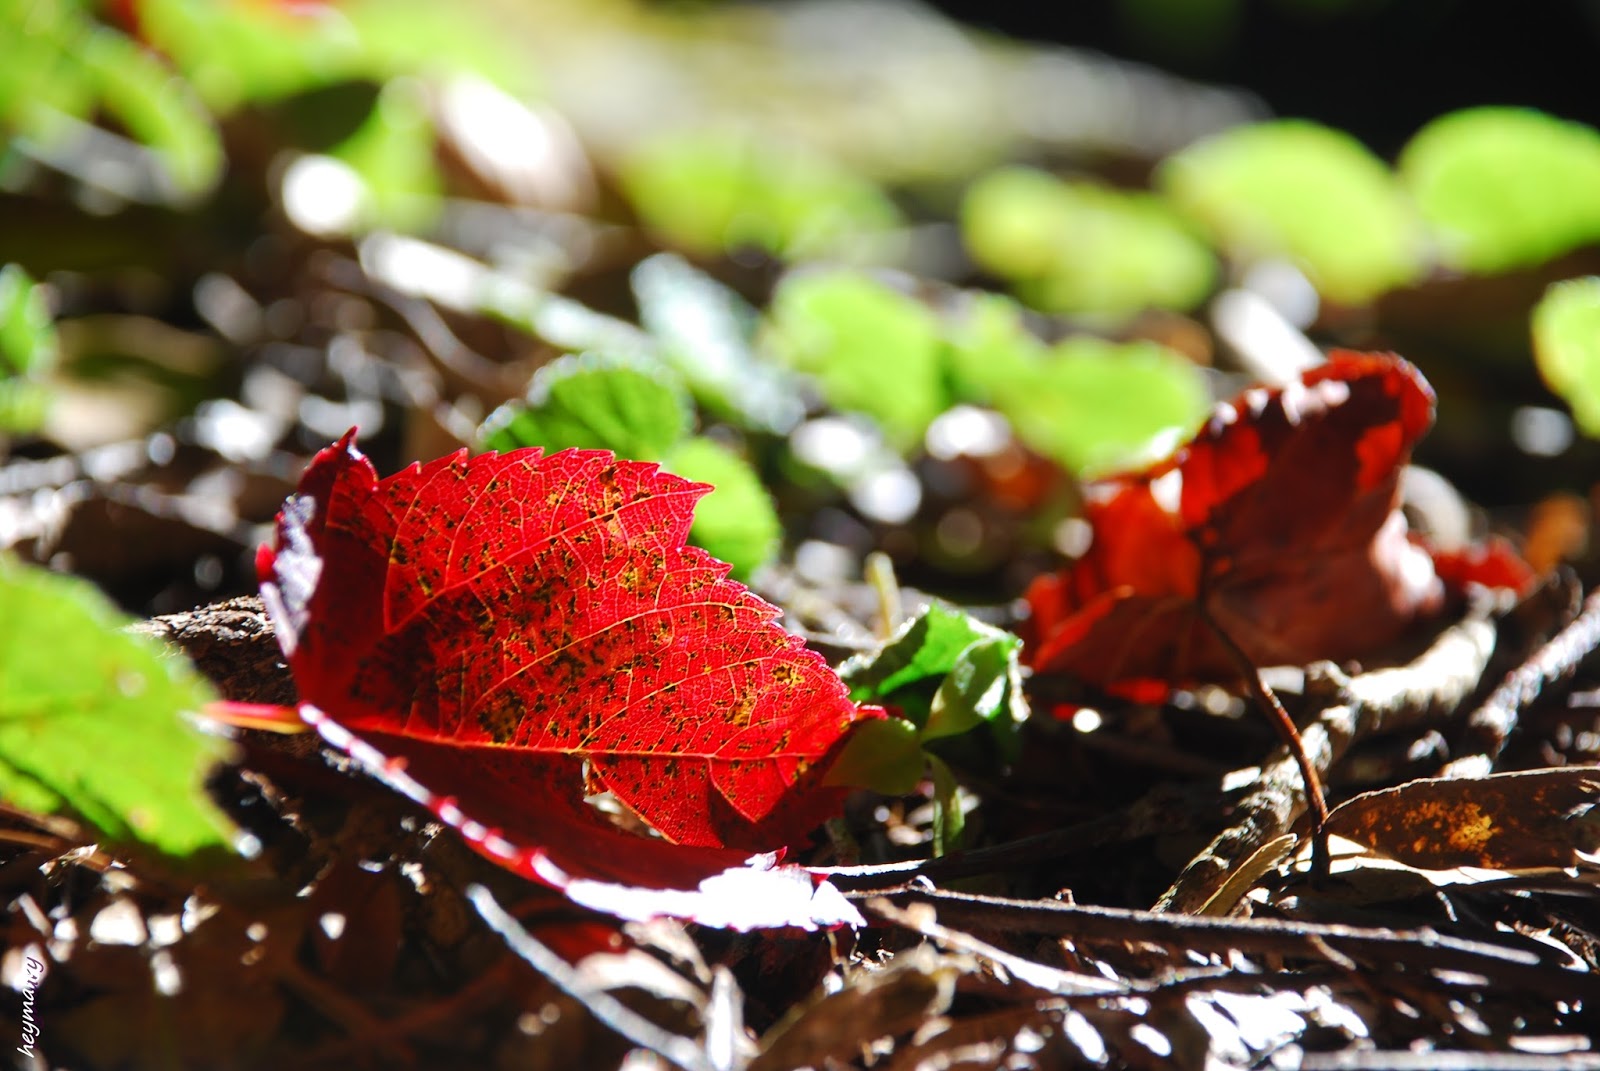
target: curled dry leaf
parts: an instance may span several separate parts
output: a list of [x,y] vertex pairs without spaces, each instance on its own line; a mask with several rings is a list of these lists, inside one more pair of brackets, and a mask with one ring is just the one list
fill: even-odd
[[1028,659],[1037,670],[1069,672],[1093,684],[1144,693],[1176,683],[1236,680],[1239,665],[1214,632],[1214,621],[1257,666],[1355,658],[1380,649],[1443,603],[1447,583],[1525,584],[1529,572],[1506,547],[1496,545],[1480,556],[1451,556],[1442,579],[1428,550],[1410,535],[1398,504],[1400,470],[1433,419],[1434,393],[1416,368],[1395,356],[1338,352],[1282,389],[1255,388],[1220,406],[1192,440],[1161,465],[1095,485],[1085,513],[1094,535],[1089,551],[1062,571],[1037,579],[1027,594],[1033,617]]
[[1393,788],[1362,793],[1333,810],[1326,827],[1329,832],[1361,844],[1378,853],[1420,869],[1440,870],[1468,866],[1507,870],[1568,867],[1578,863],[1577,852],[1594,852],[1600,845],[1595,805],[1600,796],[1600,771],[1577,767],[1499,774],[1480,779],[1418,779]]
[[[827,909],[814,906],[811,877],[765,856],[743,867],[750,850],[779,848],[809,832],[837,807],[840,790],[820,784],[836,747],[855,721],[880,712],[855,706],[826,662],[776,626],[777,610],[725,576],[728,567],[685,543],[695,500],[709,489],[603,451],[520,451],[468,459],[464,451],[380,480],[348,436],[316,457],[278,519],[276,548],[263,548],[258,564],[264,595],[299,690],[303,717],[377,776],[431,808],[494,860],[624,918],[665,914],[742,927],[851,921],[855,913],[833,892]],[[590,791],[608,790],[673,843],[630,836],[607,825],[583,801],[584,767]]]

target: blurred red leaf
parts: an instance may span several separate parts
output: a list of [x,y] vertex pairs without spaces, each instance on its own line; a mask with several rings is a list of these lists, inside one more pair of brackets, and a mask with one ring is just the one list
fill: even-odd
[[[877,712],[856,707],[826,662],[776,625],[777,610],[725,576],[728,567],[685,543],[695,500],[709,489],[599,450],[446,457],[381,480],[348,437],[317,455],[279,517],[276,549],[264,548],[257,563],[264,594],[299,691],[303,717],[377,776],[432,809],[491,859],[627,918],[669,913],[730,926],[830,923],[855,914],[839,897],[813,908],[810,876],[766,857],[744,868],[748,850],[780,847],[811,831],[837,807],[840,791],[819,784],[831,755],[854,721]],[[675,844],[628,835],[606,824],[582,799],[585,766],[591,790],[607,789]],[[766,903],[718,904],[699,887],[709,881]]]
[[1433,418],[1434,393],[1416,368],[1395,356],[1340,352],[1282,389],[1254,388],[1218,408],[1206,425],[1170,459],[1141,473],[1112,479],[1094,487],[1086,513],[1094,538],[1086,554],[1057,573],[1038,578],[1026,594],[1033,613],[1028,660],[1038,670],[1069,672],[1093,684],[1146,694],[1176,683],[1237,680],[1239,667],[1210,624],[1223,628],[1255,665],[1302,664],[1319,659],[1350,659],[1380,649],[1442,603],[1446,582],[1524,585],[1531,574],[1509,549],[1498,545],[1480,555],[1451,555],[1438,575],[1428,551],[1410,537],[1398,503],[1400,471]]

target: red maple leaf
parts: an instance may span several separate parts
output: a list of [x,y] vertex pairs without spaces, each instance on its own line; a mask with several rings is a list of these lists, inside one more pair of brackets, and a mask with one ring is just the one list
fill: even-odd
[[1028,659],[1036,669],[1071,673],[1091,684],[1149,696],[1175,683],[1238,680],[1241,666],[1216,632],[1222,629],[1256,666],[1354,658],[1380,649],[1444,601],[1446,579],[1523,587],[1532,575],[1508,548],[1497,544],[1472,561],[1455,554],[1436,568],[1428,550],[1410,535],[1398,506],[1400,470],[1433,420],[1434,393],[1414,366],[1394,356],[1339,352],[1282,389],[1253,388],[1216,410],[1206,425],[1169,460],[1140,473],[1111,479],[1093,488],[1086,513],[1094,538],[1086,554],[1059,572],[1036,579],[1026,595],[1033,614]]
[[[836,892],[824,904],[805,871],[775,867],[776,855],[746,862],[749,850],[779,847],[816,827],[837,805],[839,790],[819,785],[829,759],[853,722],[879,713],[856,705],[826,662],[776,625],[777,610],[725,576],[729,567],[685,543],[695,500],[710,489],[602,451],[518,451],[469,459],[464,451],[381,480],[353,444],[353,434],[317,455],[278,518],[276,549],[262,548],[257,569],[301,698],[301,716],[377,776],[429,807],[494,860],[621,916],[672,914],[732,926],[831,923],[855,917]],[[605,824],[583,801],[585,767],[590,790],[607,789],[675,844],[628,835]]]

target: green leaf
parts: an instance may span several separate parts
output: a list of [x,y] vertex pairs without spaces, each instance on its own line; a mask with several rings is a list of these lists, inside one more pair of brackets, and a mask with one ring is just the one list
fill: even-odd
[[1532,315],[1532,329],[1536,361],[1546,383],[1569,404],[1580,427],[1591,437],[1600,438],[1600,277],[1591,276],[1557,283],[1548,288]]
[[186,196],[206,192],[219,179],[224,161],[220,136],[209,115],[187,84],[153,54],[122,35],[103,29],[88,36],[81,46],[81,60],[93,74],[103,106],[120,121],[132,137],[156,150],[177,190]]
[[875,240],[899,223],[899,215],[884,193],[873,184],[790,142],[780,144],[735,132],[674,132],[653,140],[623,161],[619,177],[624,192],[645,224],[673,244],[702,255],[755,247],[784,258],[869,255]]
[[1400,186],[1385,164],[1347,134],[1304,120],[1280,120],[1232,129],[1189,147],[1166,160],[1158,172],[1158,184],[1181,210],[1203,227],[1231,256],[1244,261],[1281,256],[1295,260],[1324,295],[1344,304],[1361,304],[1418,278],[1425,267],[1422,228]]
[[900,718],[890,717],[858,722],[826,775],[827,784],[866,788],[888,795],[906,795],[916,790],[925,768],[925,755],[920,746],[917,728],[910,722]]
[[[991,630],[999,634],[974,642],[962,651],[935,693],[922,737],[927,740],[958,735],[984,724],[992,725],[997,740],[1015,742],[1017,728],[1028,717],[1028,707],[1022,691],[1019,659],[1023,641],[1017,635]],[[1013,746],[1005,757],[1015,759]]]
[[660,461],[692,430],[693,412],[687,394],[673,373],[648,359],[599,354],[563,357],[541,369],[534,377],[525,401],[508,403],[492,413],[479,430],[479,440],[485,448],[503,451],[529,446],[540,446],[552,451],[575,447],[608,449],[625,458]]
[[397,80],[384,87],[376,107],[356,131],[330,154],[345,163],[361,178],[367,192],[370,217],[361,221],[364,227],[381,227],[403,231],[421,231],[438,213],[444,184],[435,160],[435,133],[420,86],[409,80]]
[[782,533],[776,509],[759,476],[741,456],[712,440],[699,435],[679,443],[663,459],[665,469],[692,480],[711,484],[714,489],[697,503],[689,539],[719,559],[734,565],[733,576],[740,580],[748,580],[756,569],[772,560]]
[[994,172],[971,187],[962,206],[962,232],[975,260],[986,269],[1010,280],[1031,304],[1049,311],[1122,315],[1151,307],[1189,309],[1201,302],[1214,286],[1218,267],[1210,249],[1164,201],[1149,194],[1124,192],[1089,182],[1063,182],[1036,170],[1015,168]]
[[949,403],[943,381],[944,354],[939,321],[922,303],[864,275],[849,271],[802,272],[784,278],[772,300],[767,341],[772,351],[794,368],[814,377],[832,408],[866,414],[877,423],[887,440],[904,454],[919,445],[929,424]]
[[27,566],[0,554],[0,716],[0,795],[17,807],[43,813],[73,813],[92,824],[110,844],[141,844],[178,857],[228,846],[227,825],[207,801],[201,783],[206,767],[224,754],[225,744],[199,732],[182,717],[214,698],[206,684],[182,661],[153,641],[118,631],[125,621],[88,583]]
[[1455,112],[1432,121],[1414,136],[1399,158],[1400,176],[1436,234],[1445,262],[1472,272],[1493,273],[1541,263],[1600,238],[1600,131],[1531,110],[1502,107],[1484,107]]
[[0,431],[23,432],[35,430],[43,420],[49,399],[47,390],[36,380],[54,367],[59,351],[58,341],[49,311],[39,288],[20,266],[12,264],[0,269]]
[[969,291],[962,303],[947,316],[945,323],[947,372],[954,394],[961,400],[983,404],[991,403],[997,392],[1012,384],[1020,384],[1028,380],[1046,359],[1047,346],[1025,326],[1022,307],[1004,295]]
[[1024,376],[993,384],[994,405],[1007,417],[1019,437],[1033,449],[1081,475],[1104,471],[1150,455],[1161,456],[1209,412],[1209,398],[1199,370],[1184,357],[1155,343],[1141,342],[1120,344],[1082,335],[1062,342]]
[[38,286],[20,265],[9,264],[0,269],[0,372],[22,375],[39,375],[53,368],[57,358],[59,346],[49,310]]
[[838,672],[851,690],[851,698],[858,702],[892,702],[895,694],[915,684],[944,676],[956,667],[962,652],[974,644],[998,639],[1009,634],[983,623],[962,612],[933,604],[903,626],[876,651],[857,655],[840,665]]
[[284,18],[281,11],[259,5],[195,3],[190,0],[140,0],[139,15],[140,31],[153,46],[170,56],[209,107],[224,115],[247,103],[275,100],[301,91],[360,76],[363,46],[344,19]]
[[639,307],[641,323],[659,345],[662,358],[683,374],[694,394],[712,411],[747,428],[781,434],[789,432],[805,414],[792,376],[780,367],[756,358],[752,345],[760,315],[736,293],[674,254],[662,253],[640,262],[630,278]]

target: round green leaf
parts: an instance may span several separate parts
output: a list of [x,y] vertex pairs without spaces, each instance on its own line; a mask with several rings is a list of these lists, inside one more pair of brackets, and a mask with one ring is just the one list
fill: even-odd
[[772,299],[767,340],[772,350],[792,367],[815,378],[829,404],[837,410],[864,413],[877,423],[887,440],[904,453],[918,446],[928,425],[948,404],[943,371],[944,359],[939,320],[924,304],[866,275],[849,271],[800,272],[785,278]]
[[774,504],[756,472],[741,457],[720,444],[701,436],[682,441],[664,459],[664,467],[678,476],[712,485],[714,489],[697,503],[689,540],[732,566],[734,578],[747,581],[756,569],[773,559],[782,531]]
[[1012,282],[1031,305],[1059,312],[1125,314],[1152,307],[1188,309],[1202,301],[1215,285],[1216,262],[1209,249],[1163,201],[1148,194],[1123,192],[1090,182],[1065,182],[1031,169],[1006,169],[987,176],[970,189],[962,209],[963,234],[976,262]]
[[1538,264],[1600,237],[1600,131],[1535,111],[1515,108],[1487,107],[1455,112],[1428,123],[1407,145],[1399,160],[1400,176],[1434,231],[1446,262],[1467,271],[1489,273]]
[[1343,304],[1361,304],[1419,277],[1424,267],[1424,246],[1419,219],[1389,169],[1352,136],[1308,121],[1282,120],[1236,128],[1195,144],[1165,161],[1158,174],[1158,183],[1178,207],[1208,231],[1231,256],[1245,261],[1281,255],[1295,260],[1324,295]]
[[1579,424],[1588,436],[1600,438],[1600,277],[1588,277],[1557,283],[1549,288],[1533,313],[1532,326],[1535,355],[1541,373],[1550,388],[1566,400]]
[[1117,344],[1086,336],[1064,340],[1026,375],[994,387],[995,405],[1011,422],[1019,437],[1035,450],[1079,474],[1090,474],[1127,463],[1137,455],[1166,452],[1161,447],[1192,430],[1209,410],[1209,398],[1198,368],[1182,356],[1154,343]]
[[620,178],[623,189],[646,226],[687,251],[709,254],[751,246],[788,258],[868,252],[870,240],[899,224],[899,214],[880,188],[793,144],[777,144],[729,132],[677,132],[655,139],[623,161]]
[[652,360],[610,355],[588,354],[564,357],[542,368],[535,376],[525,401],[508,403],[492,413],[480,429],[479,438],[484,448],[503,451],[530,446],[541,446],[552,452],[573,447],[607,449],[626,459],[661,461],[690,431],[694,417],[687,394],[675,375]]

